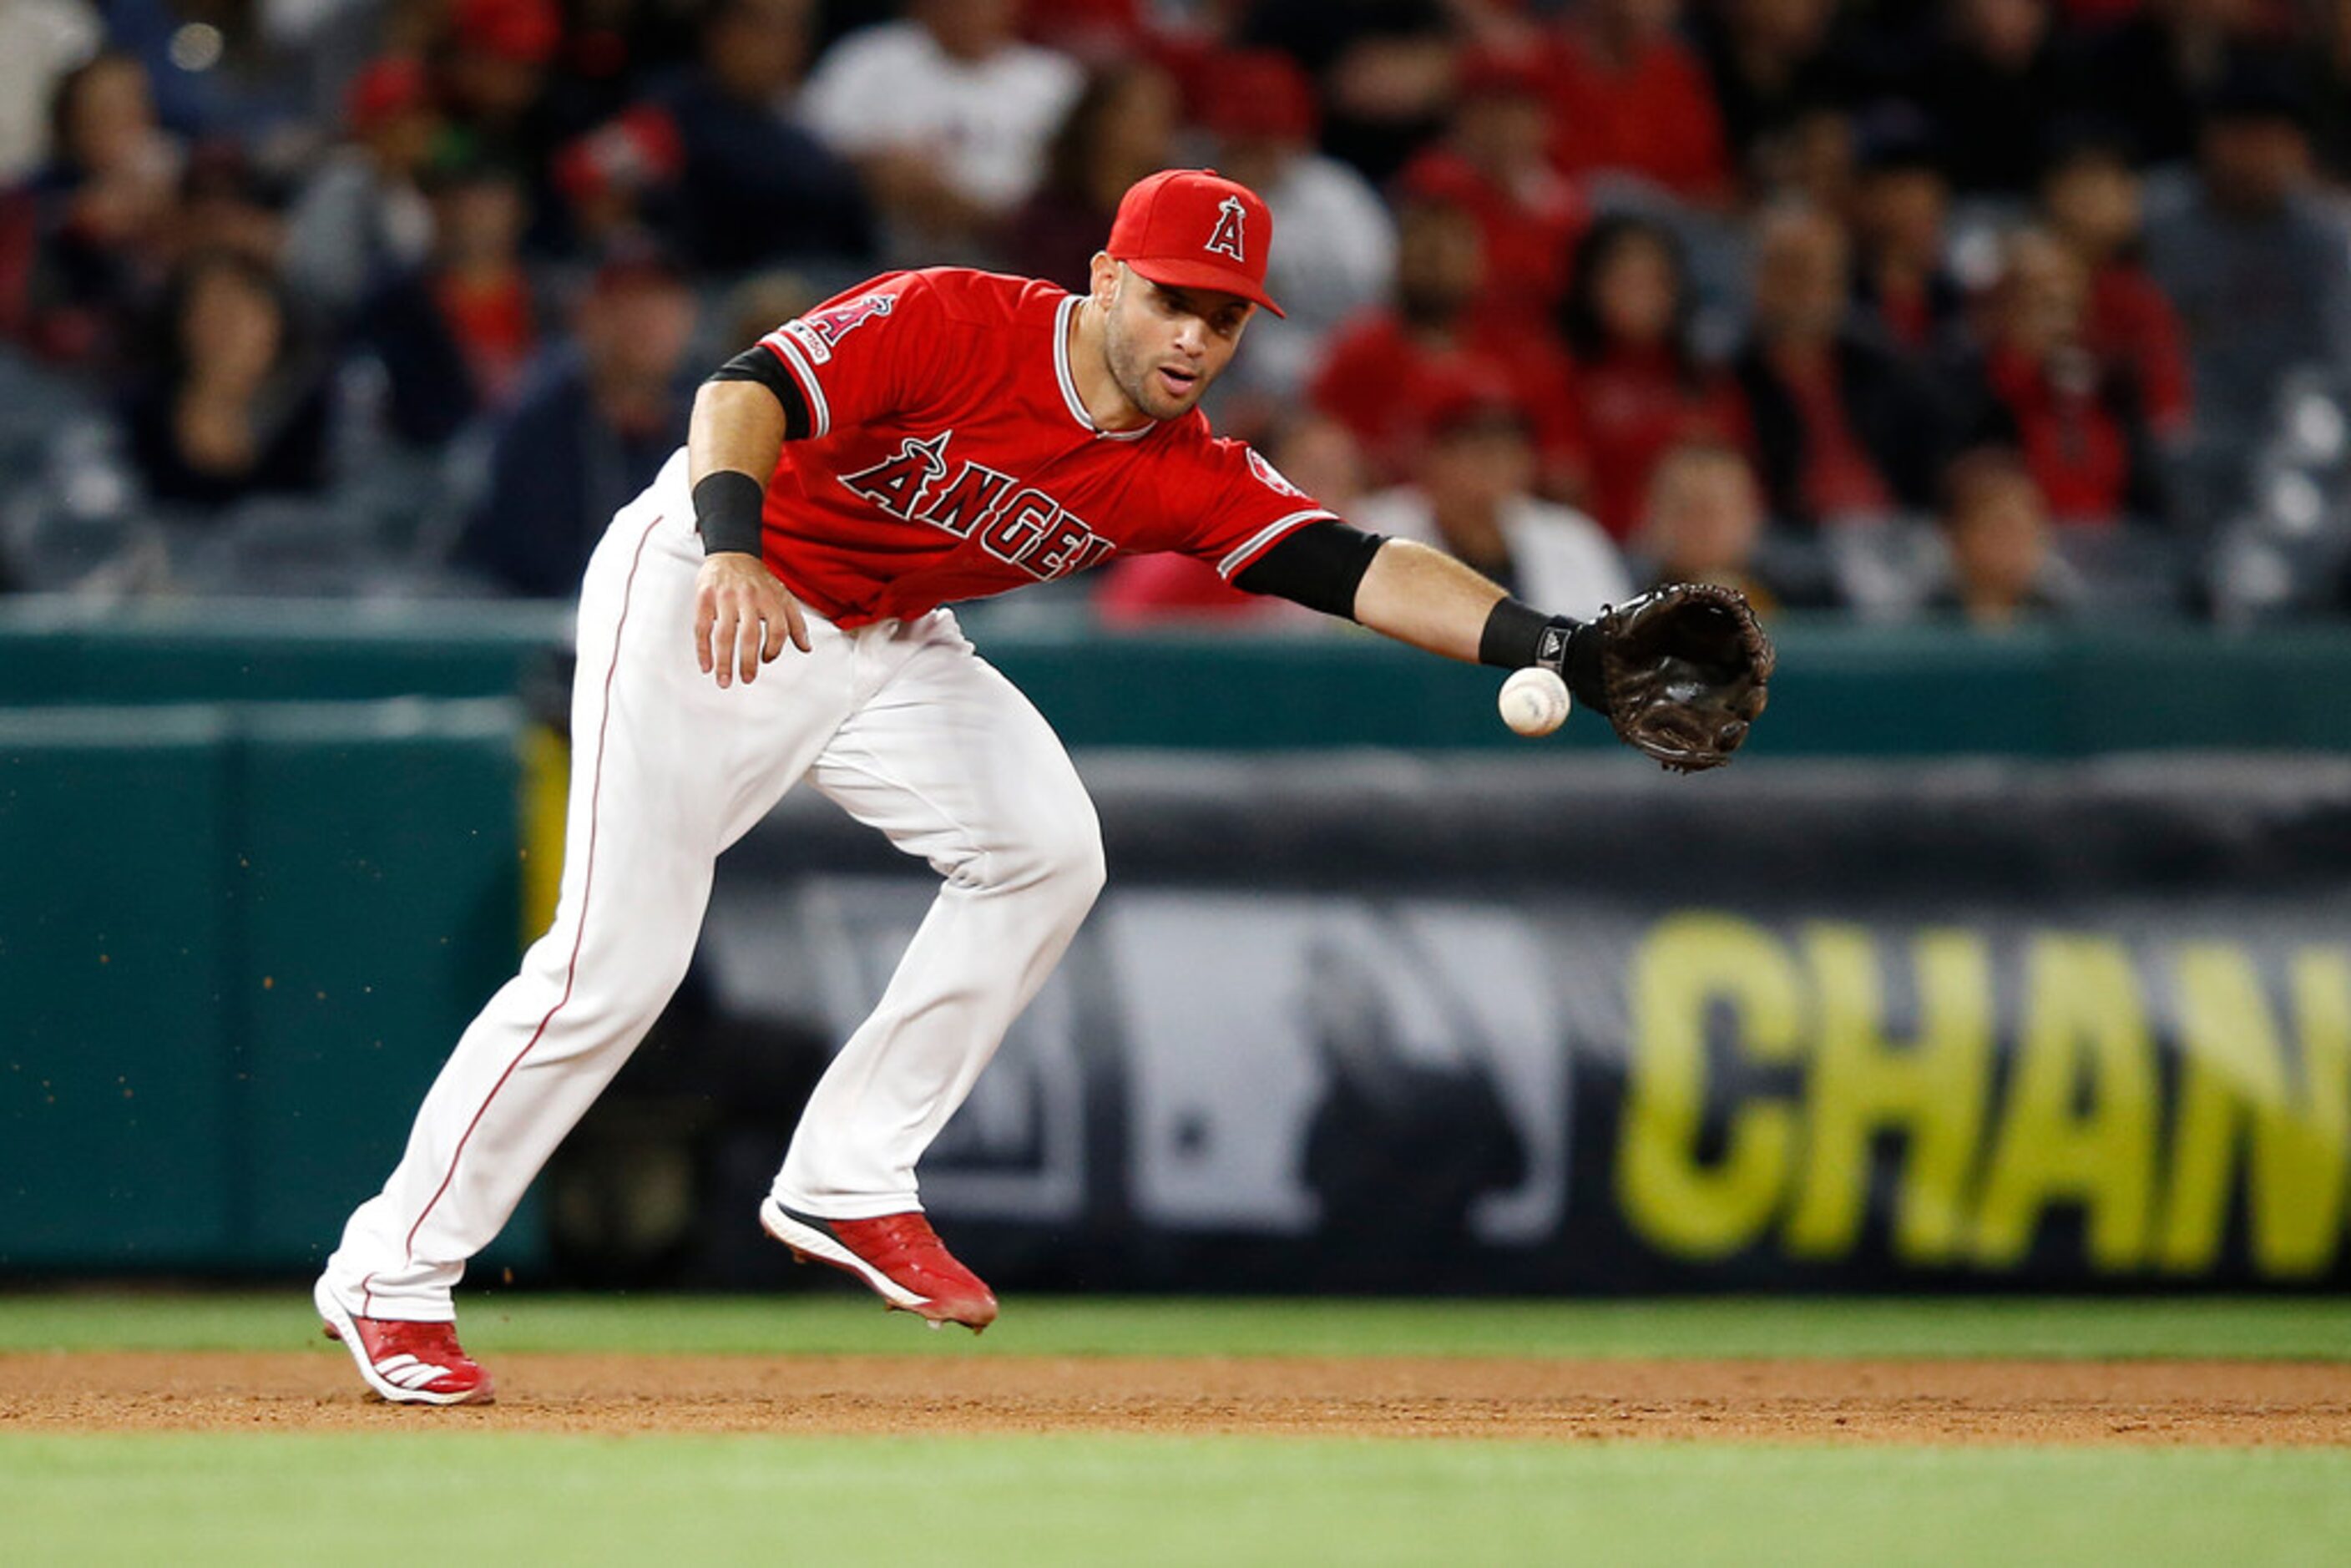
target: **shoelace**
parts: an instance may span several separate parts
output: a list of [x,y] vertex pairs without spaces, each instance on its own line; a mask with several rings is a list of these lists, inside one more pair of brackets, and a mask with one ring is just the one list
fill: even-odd
[[956,1264],[926,1221],[919,1213],[881,1217],[875,1223],[880,1230],[883,1246],[873,1262],[886,1272],[911,1271],[952,1281],[967,1272]]

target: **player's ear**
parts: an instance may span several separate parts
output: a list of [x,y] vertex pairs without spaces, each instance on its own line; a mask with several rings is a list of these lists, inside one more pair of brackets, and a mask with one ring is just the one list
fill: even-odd
[[1092,258],[1090,272],[1090,295],[1097,306],[1108,308],[1115,298],[1121,279],[1122,265],[1104,252],[1097,251]]

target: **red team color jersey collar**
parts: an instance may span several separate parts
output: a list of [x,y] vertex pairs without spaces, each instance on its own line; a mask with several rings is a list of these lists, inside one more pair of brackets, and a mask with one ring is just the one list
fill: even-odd
[[1332,516],[1242,443],[1215,437],[1200,412],[1126,433],[1100,430],[1079,398],[1067,355],[1075,297],[1043,282],[956,268],[889,274],[808,312],[760,340],[800,387],[812,414],[810,438],[787,444],[767,490],[764,558],[796,597],[842,628],[921,615],[940,605],[1067,576],[1119,554],[1173,550],[1207,562],[1228,580],[1290,530]]

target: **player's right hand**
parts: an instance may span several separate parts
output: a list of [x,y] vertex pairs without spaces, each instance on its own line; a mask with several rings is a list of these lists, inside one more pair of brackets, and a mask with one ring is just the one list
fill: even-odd
[[800,606],[757,555],[726,550],[707,558],[699,569],[695,589],[695,643],[700,670],[714,674],[720,688],[730,687],[737,672],[746,685],[755,680],[758,665],[779,657],[787,639],[803,653],[811,648]]

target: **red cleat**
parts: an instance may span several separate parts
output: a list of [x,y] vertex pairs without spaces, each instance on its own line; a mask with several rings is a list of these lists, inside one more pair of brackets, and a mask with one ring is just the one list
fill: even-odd
[[987,1287],[948,1252],[922,1212],[911,1211],[862,1219],[829,1219],[789,1211],[771,1197],[761,1202],[760,1219],[763,1229],[803,1261],[813,1258],[855,1275],[881,1295],[890,1308],[916,1313],[935,1328],[946,1322],[957,1322],[978,1333],[998,1317],[998,1301]]
[[366,1385],[388,1402],[442,1406],[494,1401],[491,1375],[460,1348],[453,1323],[397,1321],[360,1317],[346,1311],[321,1279],[313,1298],[325,1322],[325,1334],[347,1345]]

